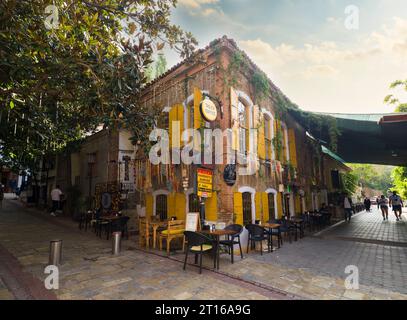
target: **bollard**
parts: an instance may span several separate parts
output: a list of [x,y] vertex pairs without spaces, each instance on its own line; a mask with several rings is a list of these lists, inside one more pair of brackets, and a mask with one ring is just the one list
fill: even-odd
[[112,238],[112,254],[114,255],[118,255],[120,253],[121,247],[121,232],[114,232]]
[[57,266],[61,264],[62,250],[62,240],[54,240],[50,241],[50,248],[49,261],[49,265],[53,265]]

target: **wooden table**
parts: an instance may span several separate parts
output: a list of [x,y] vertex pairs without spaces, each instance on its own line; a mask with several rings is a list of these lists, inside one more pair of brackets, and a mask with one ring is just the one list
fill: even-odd
[[203,230],[199,232],[206,235],[214,236],[216,239],[216,267],[219,271],[220,257],[220,253],[219,249],[220,245],[220,237],[223,236],[228,236],[235,235],[236,233],[236,231],[228,230],[217,230],[213,231],[209,230]]
[[[265,228],[270,230],[274,229],[277,229],[278,231],[278,248],[280,248],[281,235],[280,230],[281,225],[280,224],[271,223],[267,223],[259,225]],[[272,239],[272,235],[270,232],[270,239],[271,247],[271,251],[273,251],[273,244]]]
[[299,225],[300,233],[300,238],[302,238],[304,234],[303,225],[304,220],[300,218],[297,218],[293,217],[295,218],[290,218],[288,221],[294,224],[295,230],[295,241],[299,240],[298,239],[297,234],[297,228]]

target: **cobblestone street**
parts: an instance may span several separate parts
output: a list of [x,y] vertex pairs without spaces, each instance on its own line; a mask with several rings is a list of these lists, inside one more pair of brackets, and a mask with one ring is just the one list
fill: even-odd
[[[307,237],[291,244],[285,242],[282,248],[270,254],[251,253],[242,260],[236,259],[235,264],[231,264],[228,256],[222,256],[220,272],[211,271],[212,261],[208,258],[203,260],[206,267],[200,276],[196,267],[190,265],[183,272],[181,262],[184,256],[180,253],[172,254],[170,259],[158,251],[146,252],[138,248],[135,235],[123,243],[122,255],[111,256],[111,242],[98,238],[91,232],[82,232],[68,219],[51,217],[33,209],[24,208],[17,200],[7,200],[0,211],[0,299],[213,299],[241,300],[246,299],[407,299],[407,278],[402,266],[407,264],[407,224],[405,219],[398,224],[394,221],[382,222],[379,213],[363,213],[353,218],[351,225],[343,224],[314,237]],[[44,269],[48,261],[49,240],[63,239],[63,263],[60,269],[60,289],[50,292],[40,287],[45,277]],[[361,290],[346,290],[344,286],[345,268],[348,264],[359,266]]]

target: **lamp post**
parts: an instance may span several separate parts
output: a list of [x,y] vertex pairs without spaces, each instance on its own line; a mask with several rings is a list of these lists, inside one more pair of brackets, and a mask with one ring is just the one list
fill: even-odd
[[93,209],[92,208],[92,183],[93,169],[93,165],[96,163],[95,154],[91,153],[89,154],[88,155],[88,168],[89,186],[89,195],[88,193],[89,199],[89,210]]

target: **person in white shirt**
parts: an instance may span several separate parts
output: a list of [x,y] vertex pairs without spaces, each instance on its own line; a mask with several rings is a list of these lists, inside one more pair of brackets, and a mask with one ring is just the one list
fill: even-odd
[[394,191],[392,196],[389,198],[390,202],[390,206],[391,205],[396,216],[397,221],[400,221],[401,219],[402,214],[403,202],[401,198],[397,193],[398,192]]
[[63,193],[60,189],[59,185],[58,185],[51,191],[52,207],[51,214],[52,216],[56,216],[56,211],[61,208],[60,207],[61,196]]
[[344,200],[344,205],[345,217],[345,221],[351,222],[352,210],[352,201],[348,195],[346,193]]

